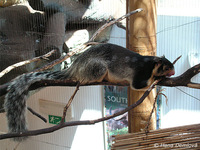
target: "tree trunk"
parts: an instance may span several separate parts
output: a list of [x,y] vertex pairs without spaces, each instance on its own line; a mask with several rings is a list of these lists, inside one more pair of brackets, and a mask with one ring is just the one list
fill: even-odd
[[[135,9],[139,8],[143,8],[143,11],[137,14],[132,15],[128,20],[127,18],[127,48],[136,52],[142,55],[155,55],[156,53],[156,4],[156,0],[127,0],[127,11],[129,12]],[[145,127],[146,125],[152,109],[155,95],[155,91],[152,91],[149,96],[145,99],[143,103],[129,112],[129,132],[137,132],[142,131]],[[142,91],[135,91],[130,89],[129,96],[129,105],[133,104],[134,103],[142,96],[144,92]],[[155,111],[154,111],[150,124],[149,129],[151,130],[155,130],[156,128],[156,115]]]

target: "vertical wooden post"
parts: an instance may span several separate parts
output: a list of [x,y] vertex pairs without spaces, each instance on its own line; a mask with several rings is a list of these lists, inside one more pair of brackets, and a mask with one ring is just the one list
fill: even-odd
[[[129,12],[138,8],[143,8],[143,11],[137,14],[132,15],[128,20],[127,18],[127,48],[141,54],[142,55],[155,55],[156,53],[156,14],[156,0],[127,0],[127,11]],[[153,104],[155,95],[155,91],[153,91],[144,101],[143,103],[131,111],[129,113],[129,132],[138,132],[144,129],[147,123]],[[130,89],[129,96],[129,105],[133,104],[134,103],[142,96],[144,92],[140,91],[134,91]],[[150,124],[149,129],[152,130],[156,129],[156,115],[154,111]]]
[[0,0],[0,7],[7,7],[12,5],[17,4],[21,1],[18,0]]

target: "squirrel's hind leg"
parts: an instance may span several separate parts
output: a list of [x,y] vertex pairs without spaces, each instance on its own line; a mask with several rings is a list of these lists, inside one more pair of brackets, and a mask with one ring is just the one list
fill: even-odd
[[107,74],[108,71],[107,66],[105,63],[97,59],[93,59],[88,63],[87,64],[87,65],[79,71],[79,76],[80,74],[79,80],[82,84],[96,82],[102,82]]

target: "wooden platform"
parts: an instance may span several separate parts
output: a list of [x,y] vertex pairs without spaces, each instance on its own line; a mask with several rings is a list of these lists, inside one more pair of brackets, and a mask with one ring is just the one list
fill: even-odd
[[143,132],[134,133],[130,133],[125,135],[120,135],[114,136],[114,143],[112,146],[112,150],[145,150],[160,149],[158,150],[167,149],[177,149],[186,150],[191,149],[200,150],[200,124],[195,124],[193,125],[182,126],[178,127],[170,128],[155,130],[151,131],[147,134]]

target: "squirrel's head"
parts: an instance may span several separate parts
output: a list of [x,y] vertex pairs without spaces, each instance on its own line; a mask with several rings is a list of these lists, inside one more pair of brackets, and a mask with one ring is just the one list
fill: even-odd
[[172,63],[167,59],[163,56],[164,57],[155,57],[154,62],[155,60],[155,67],[153,71],[153,75],[156,77],[160,77],[164,76],[165,77],[169,77],[175,74],[174,67],[173,63]]

